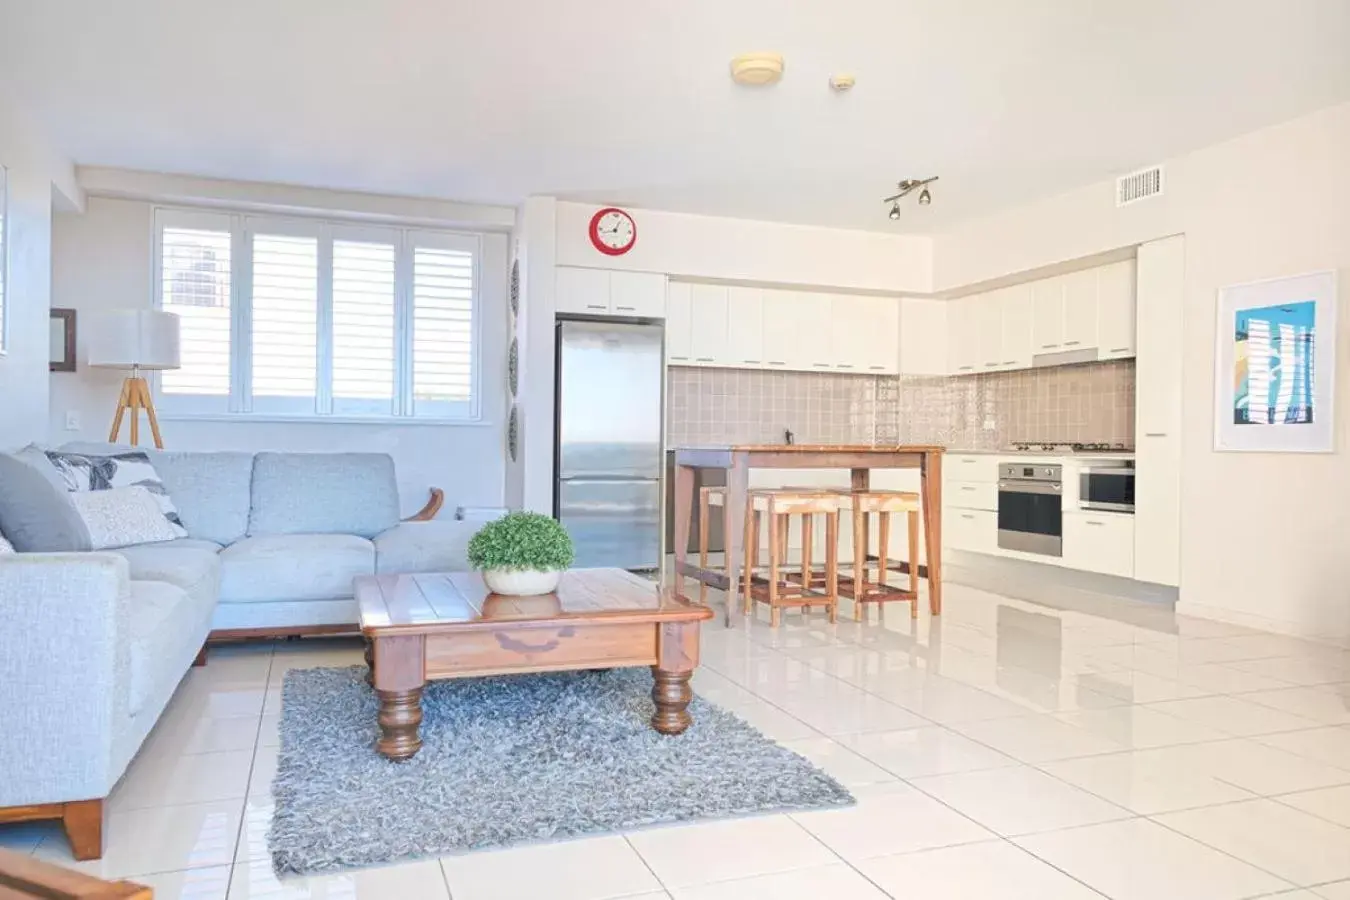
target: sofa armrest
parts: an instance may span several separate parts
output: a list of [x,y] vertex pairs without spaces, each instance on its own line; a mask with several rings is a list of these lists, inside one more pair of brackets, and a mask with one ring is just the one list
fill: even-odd
[[439,488],[431,487],[429,501],[415,514],[403,520],[405,522],[433,520],[440,510],[444,502],[444,492]]
[[128,649],[130,583],[126,559],[111,553],[12,554],[0,558],[0,623],[0,762],[0,807],[104,797],[120,773],[112,771],[114,734],[127,713]]

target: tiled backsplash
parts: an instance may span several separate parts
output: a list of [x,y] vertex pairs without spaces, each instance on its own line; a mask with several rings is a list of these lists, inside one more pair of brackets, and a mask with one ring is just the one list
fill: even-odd
[[728,369],[672,368],[668,385],[668,444],[782,441],[784,429],[791,429],[799,442],[850,443],[934,443],[960,449],[1000,449],[1017,440],[1134,442],[1134,360],[1117,361],[958,377],[932,376],[868,376],[816,373],[787,373]]

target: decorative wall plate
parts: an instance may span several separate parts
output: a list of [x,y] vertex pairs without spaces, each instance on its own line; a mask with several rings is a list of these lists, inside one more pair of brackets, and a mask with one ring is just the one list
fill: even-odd
[[510,274],[509,293],[510,308],[513,316],[518,316],[519,304],[519,260],[517,259],[512,262]]
[[509,415],[507,433],[507,446],[509,457],[511,462],[516,462],[518,448],[519,432],[518,409],[513,405]]
[[508,360],[508,381],[511,398],[514,400],[518,393],[519,366],[518,349],[518,338],[513,338],[509,347]]

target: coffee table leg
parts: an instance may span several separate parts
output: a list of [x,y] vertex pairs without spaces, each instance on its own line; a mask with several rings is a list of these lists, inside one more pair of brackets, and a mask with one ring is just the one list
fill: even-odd
[[421,635],[378,636],[374,637],[373,670],[374,687],[380,704],[377,719],[381,733],[376,745],[377,751],[390,760],[399,761],[411,758],[421,747],[419,731],[422,720],[421,697],[425,682],[425,638]]
[[371,638],[365,636],[364,654],[364,658],[367,668],[366,676],[365,676],[367,684],[373,687],[374,683],[374,646]]
[[419,751],[422,745],[419,735],[419,731],[423,716],[420,703],[422,688],[403,691],[392,691],[376,690],[380,703],[378,720],[382,734],[377,743],[377,751],[387,758],[396,761],[409,759]]
[[669,672],[653,666],[654,683],[652,693],[656,709],[651,722],[653,728],[660,733],[668,735],[679,735],[688,728],[692,720],[687,708],[693,697],[690,681],[693,672]]

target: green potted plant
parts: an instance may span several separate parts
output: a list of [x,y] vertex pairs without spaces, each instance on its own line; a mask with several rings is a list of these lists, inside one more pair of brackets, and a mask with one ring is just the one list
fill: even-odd
[[514,512],[487,524],[474,535],[468,546],[468,560],[474,569],[481,571],[488,588],[494,593],[508,595],[525,595],[546,594],[555,590],[563,571],[572,564],[574,557],[572,541],[563,527],[550,516],[529,512]]

